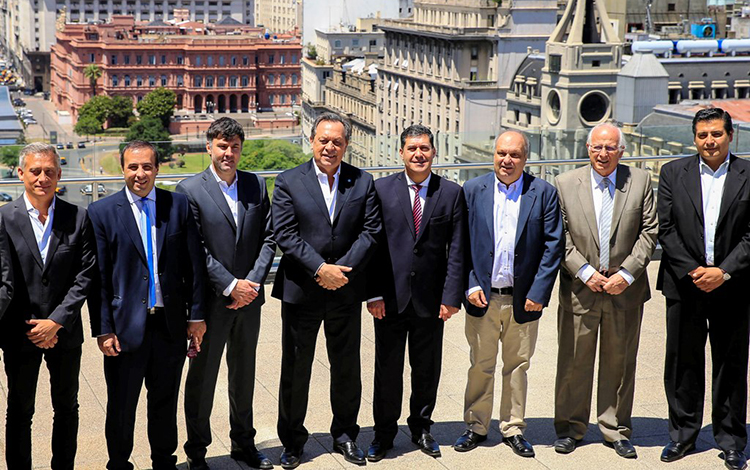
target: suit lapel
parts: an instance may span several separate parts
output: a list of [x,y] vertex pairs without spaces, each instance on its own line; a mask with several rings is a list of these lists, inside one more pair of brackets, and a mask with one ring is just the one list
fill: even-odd
[[[583,215],[590,229],[597,248],[599,248],[599,233],[594,204],[593,199],[593,194],[591,180],[591,169],[589,165],[584,168],[586,169],[585,173],[581,174],[578,180],[578,184],[577,193]],[[575,216],[569,214],[568,217]]]
[[337,189],[337,196],[332,219],[334,224],[339,214],[349,198],[352,191],[351,190],[354,184],[352,172],[349,166],[342,162]]
[[250,187],[251,182],[250,178],[241,171],[237,171],[237,195],[238,201],[237,208],[238,214],[236,232],[236,243],[238,243],[241,238],[244,224],[244,219],[246,212],[246,206],[248,205],[250,197]]
[[737,200],[740,195],[743,187],[747,183],[747,178],[744,173],[744,169],[739,169],[733,162],[738,158],[732,154],[730,161],[724,186],[719,215],[717,222],[717,229],[720,227],[728,212],[731,207]]
[[169,215],[171,207],[171,194],[165,191],[157,189],[155,194],[156,198],[155,202],[156,210],[155,228],[156,228],[157,261],[164,259],[164,257],[160,256],[163,252],[166,237],[169,227]]
[[495,240],[494,227],[494,207],[495,177],[493,171],[487,174],[484,180],[484,184],[480,196],[480,202],[479,207],[484,208],[484,215],[491,240]]
[[237,231],[237,227],[235,224],[231,211],[219,186],[209,168],[203,172],[203,187],[225,217],[235,232]]
[[133,212],[131,208],[130,203],[125,192],[128,189],[124,189],[117,195],[112,197],[118,197],[120,201],[117,201],[117,210],[118,216],[142,260],[147,265],[147,260],[141,236],[136,223]]
[[620,220],[629,194],[628,190],[631,183],[631,175],[630,168],[625,165],[618,165],[617,174],[615,184],[615,194],[613,212],[613,219],[610,232],[610,239],[617,232],[617,228]]
[[520,204],[518,220],[515,241],[517,247],[521,235],[527,225],[528,219],[529,217],[536,198],[536,194],[535,187],[531,187],[531,176],[527,176],[524,172],[522,175],[523,181],[523,186]]
[[698,159],[701,157],[697,156],[691,157],[687,157],[692,159],[684,168],[685,173],[681,179],[684,187],[696,211],[700,225],[704,228],[704,221],[702,205],[702,195],[700,177],[700,172],[698,168]]
[[408,186],[405,177],[404,172],[400,172],[395,179],[395,187],[392,189],[396,195],[399,205],[402,210],[413,239],[416,239],[413,214],[413,210],[411,203]]
[[429,220],[440,197],[441,192],[439,176],[432,174],[427,190],[427,195],[425,199],[425,206],[423,209],[423,214],[420,233],[417,238],[417,242],[425,231],[424,229],[426,224]]
[[53,257],[59,245],[63,231],[63,224],[67,224],[71,222],[71,219],[66,207],[58,201],[56,204],[50,235],[49,244],[47,252],[46,260],[43,271],[46,272],[51,263],[50,261]]
[[40,269],[43,269],[43,265],[40,252],[38,247],[29,216],[23,196],[21,196],[14,201],[14,216],[16,220],[16,223],[31,254],[32,254]]
[[301,179],[305,187],[313,200],[325,216],[324,219],[331,225],[331,220],[318,180],[315,170],[312,165],[316,164],[312,158],[303,172],[303,176]]

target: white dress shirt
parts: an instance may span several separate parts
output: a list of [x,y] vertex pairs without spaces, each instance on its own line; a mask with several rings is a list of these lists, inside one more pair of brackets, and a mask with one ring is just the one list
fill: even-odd
[[700,158],[699,163],[704,223],[704,237],[706,260],[709,266],[714,265],[714,249],[715,233],[721,205],[721,201],[729,163],[729,154],[726,159],[718,168],[715,172]]
[[[618,195],[615,188],[617,168],[607,177],[602,176],[591,168],[591,178],[590,178],[592,190],[595,215],[595,219],[597,222],[597,226],[599,226],[602,203],[605,189],[602,182],[605,178],[609,179],[610,183],[608,189],[612,198],[613,202]],[[587,263],[582,266],[578,271],[576,275],[582,282],[586,283],[596,271],[596,268]],[[617,273],[630,285],[634,281],[634,277],[626,269],[622,268]],[[609,242],[600,240],[600,247],[602,243]]]
[[[155,283],[155,287],[156,297],[154,307],[164,307],[164,303],[158,273],[158,251],[157,246],[155,221],[156,217],[155,194],[155,188],[152,188],[151,192],[146,196],[148,200],[147,202],[150,215],[152,244],[153,248],[153,273],[151,273]],[[125,190],[137,226],[140,233],[143,234],[143,229],[142,224],[145,219],[145,215],[142,206],[141,197],[133,193],[126,186]],[[144,245],[144,253],[148,254],[148,247]]]
[[494,205],[493,212],[494,240],[494,258],[492,272],[492,288],[512,287],[514,275],[515,242],[520,206],[520,200],[523,184],[523,175],[508,187],[495,177]]
[[320,186],[329,213],[329,217],[332,223],[337,199],[337,190],[339,182],[340,172],[341,167],[340,164],[334,175],[334,182],[331,188],[328,182],[328,175],[320,170],[315,162],[313,164]]
[[[238,194],[237,190],[238,180],[236,173],[233,182],[229,185],[219,177],[212,163],[209,167],[226,201],[235,222],[235,226],[239,229],[238,224]],[[236,286],[239,280],[235,278],[230,283],[221,293],[225,296],[229,296]]]
[[24,192],[23,196],[26,207],[31,223],[32,228],[41,257],[43,265],[45,265],[49,247],[49,243],[54,215],[56,197],[53,197],[52,202],[48,210],[48,216],[43,224],[39,218],[40,212],[33,206],[26,193]]

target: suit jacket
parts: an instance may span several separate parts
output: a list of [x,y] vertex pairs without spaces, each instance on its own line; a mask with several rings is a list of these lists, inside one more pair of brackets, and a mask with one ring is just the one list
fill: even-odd
[[[101,286],[90,309],[92,334],[98,336],[113,333],[117,335],[123,351],[129,352],[137,349],[142,343],[146,328],[149,269],[140,233],[124,188],[123,190],[90,205],[89,212],[95,232],[101,276]],[[156,206],[155,223],[159,278],[168,330],[173,340],[184,338],[188,320],[202,320],[204,316],[205,253],[186,196],[156,189]]]
[[0,214],[0,318],[1,320],[13,296],[13,290],[14,278],[13,265],[11,261],[11,254],[8,240],[8,236],[2,216]]
[[210,168],[203,172],[184,180],[177,186],[176,191],[187,196],[196,222],[205,246],[207,270],[212,302],[226,306],[232,302],[231,296],[224,296],[223,292],[234,279],[245,279],[261,284],[258,297],[246,307],[263,305],[264,301],[264,293],[263,284],[272,265],[276,246],[273,238],[269,198],[264,179],[251,173],[241,171],[237,171],[238,224],[236,224],[222,191],[216,181]]
[[418,316],[438,318],[441,303],[460,308],[463,297],[464,269],[463,255],[466,232],[465,216],[466,204],[461,187],[432,173],[427,189],[419,235],[415,236],[412,204],[404,171],[396,174],[375,180],[375,188],[382,207],[383,233],[378,248],[378,253],[368,269],[368,298],[383,296],[387,311],[402,313],[411,301]]
[[81,309],[97,276],[96,250],[93,231],[86,210],[57,198],[50,236],[46,262],[43,263],[23,196],[0,208],[0,212],[8,235],[9,245],[15,280],[12,300],[0,324],[0,342],[2,346],[32,350],[36,348],[25,335],[29,328],[25,321],[31,319],[51,319],[63,326],[57,334],[58,342],[56,348],[68,349],[79,347],[83,342]]
[[[656,287],[669,299],[688,300],[701,294],[687,273],[700,266],[706,266],[704,239],[704,223],[698,154],[667,163],[661,168],[657,205],[659,220],[659,241],[663,250]],[[733,277],[713,292],[717,295],[736,295],[738,299],[743,298],[750,272],[750,193],[750,163],[731,154],[727,173],[714,240],[714,264],[728,272]],[[746,308],[748,302],[742,301]]]
[[598,269],[600,245],[598,224],[594,207],[591,178],[591,165],[586,166],[559,175],[556,179],[565,236],[566,251],[561,270],[559,291],[560,305],[568,311],[583,315],[592,309],[599,310],[606,295],[618,309],[635,309],[650,299],[650,290],[646,268],[655,249],[658,227],[653,191],[650,176],[646,171],[625,165],[618,165],[617,169],[612,223],[608,243],[610,247],[610,273],[615,273],[624,267],[634,278],[634,282],[622,294],[614,296],[604,293],[594,293],[575,275],[586,263]]
[[[276,241],[283,254],[277,273],[272,293],[274,297],[288,303],[312,305],[321,302],[344,304],[362,302],[367,298],[365,268],[376,248],[376,239],[380,234],[382,223],[372,176],[342,161],[333,220],[329,219],[328,210],[311,160],[277,176],[272,205],[273,224]],[[353,267],[346,275],[350,282],[336,291],[328,291],[319,286],[313,278],[317,270],[325,262]]]
[[[527,298],[543,305],[548,305],[561,260],[563,256],[565,244],[556,189],[551,184],[524,172],[515,245],[513,300],[514,318],[519,324],[540,319],[542,312],[525,311],[525,302]],[[494,208],[495,174],[491,172],[466,182],[464,189],[468,208],[469,240],[468,274],[466,288],[481,287],[488,301],[491,293],[491,276],[495,252],[494,222],[493,218]],[[488,309],[475,307],[465,299],[464,303],[468,314],[482,317]]]

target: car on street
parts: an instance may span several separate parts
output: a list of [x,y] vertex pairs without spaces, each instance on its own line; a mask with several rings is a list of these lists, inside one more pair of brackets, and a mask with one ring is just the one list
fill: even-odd
[[65,149],[65,148],[64,144],[60,143],[57,143],[56,145],[56,149],[61,150]]
[[13,101],[13,106],[20,107],[22,107],[26,105],[25,101],[19,98],[15,98]]
[[77,148],[81,149],[86,148],[85,142],[82,141],[77,143]]
[[60,196],[61,196],[65,195],[67,191],[67,187],[64,185],[58,185],[56,188],[55,193]]
[[[92,194],[92,184],[89,184],[82,186],[80,190],[81,194],[87,196],[91,196]],[[107,191],[103,184],[99,183],[97,186],[98,188],[97,192],[100,197],[107,195]]]
[[38,123],[35,119],[31,118],[32,119],[24,119],[23,121],[26,126],[28,126],[34,124],[38,124]]
[[3,192],[0,192],[0,202],[10,202],[14,199],[8,194]]
[[74,147],[72,142],[68,142],[66,145],[66,148],[69,149],[73,149]]
[[61,165],[67,165],[67,160],[66,156],[60,155],[60,161]]

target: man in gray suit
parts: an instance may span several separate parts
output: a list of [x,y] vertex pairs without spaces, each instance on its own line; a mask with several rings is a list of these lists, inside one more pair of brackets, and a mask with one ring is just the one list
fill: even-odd
[[635,381],[636,358],[644,303],[650,298],[650,288],[645,270],[655,249],[658,227],[651,180],[647,171],[618,164],[626,146],[621,130],[610,124],[602,124],[591,129],[587,143],[591,164],[565,173],[556,178],[566,240],[566,251],[560,275],[558,322],[559,347],[555,393],[555,429],[558,437],[554,450],[564,454],[572,452],[587,431],[590,413],[597,335],[601,334],[598,380],[597,420],[606,445],[612,446],[618,455],[625,458],[634,458],[638,455],[629,440],[632,432],[631,416]]
[[207,447],[211,442],[210,418],[221,357],[226,343],[229,383],[231,457],[245,462],[252,467],[266,469],[273,467],[270,460],[255,447],[252,406],[255,376],[256,350],[260,327],[261,306],[264,301],[263,284],[271,266],[275,252],[270,213],[270,203],[264,179],[253,174],[237,170],[244,140],[243,127],[232,119],[225,117],[213,122],[207,132],[207,150],[211,157],[211,163],[205,171],[181,182],[176,190],[187,195],[204,241],[209,279],[208,310],[206,314],[207,331],[197,357],[191,360],[185,388],[185,410],[188,438],[184,446],[190,470],[207,470],[208,466],[205,460]]

